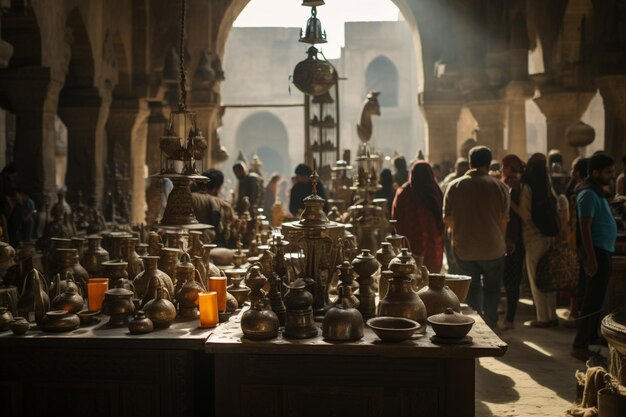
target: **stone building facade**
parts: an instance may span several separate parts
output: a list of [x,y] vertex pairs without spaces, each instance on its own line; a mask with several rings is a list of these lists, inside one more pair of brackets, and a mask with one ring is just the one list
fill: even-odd
[[[177,101],[173,50],[178,43],[179,3],[166,0],[1,0],[0,103],[3,109],[5,148],[18,169],[20,186],[40,203],[43,195],[55,192],[55,122],[57,115],[67,129],[67,174],[65,180],[70,200],[81,194],[102,203],[117,168],[127,180],[134,221],[143,221],[146,196],[146,164],[150,173],[158,169],[158,140],[164,119]],[[430,161],[455,160],[462,128],[457,122],[463,108],[467,107],[480,129],[476,140],[496,149],[497,153],[526,153],[525,100],[532,98],[546,118],[548,148],[560,148],[569,163],[577,152],[566,143],[565,128],[578,121],[599,89],[605,112],[605,148],[614,155],[625,153],[626,89],[626,0],[473,0],[392,0],[399,8],[409,26],[418,82],[413,95],[419,97],[413,111],[422,113],[426,124],[425,151]],[[223,84],[219,65],[232,25],[249,0],[188,0],[185,62],[189,78],[189,106],[198,112],[203,132],[216,144],[216,128],[220,123],[221,85],[243,82],[228,76]],[[529,50],[542,71],[528,75]],[[207,161],[215,154],[214,147],[207,152]]]

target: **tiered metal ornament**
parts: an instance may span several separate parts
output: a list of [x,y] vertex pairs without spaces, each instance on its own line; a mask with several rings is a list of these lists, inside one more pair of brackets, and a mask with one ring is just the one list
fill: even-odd
[[313,186],[312,194],[304,199],[305,208],[302,213],[299,221],[283,224],[282,229],[288,241],[300,247],[304,254],[305,264],[303,273],[305,278],[309,283],[307,290],[313,294],[313,309],[316,316],[323,316],[328,307],[328,287],[336,265],[339,259],[340,243],[345,231],[345,224],[331,222],[323,211],[324,199],[317,195],[317,188],[318,176],[314,171],[311,177]]
[[359,198],[358,202],[347,209],[357,238],[359,248],[376,252],[378,248],[378,242],[382,240],[381,231],[381,224],[384,218],[381,207],[374,204],[372,198],[373,192],[380,188],[378,181],[378,155],[374,155],[370,154],[369,146],[365,143],[365,153],[356,159],[358,173],[351,188],[359,194]]
[[196,114],[186,108],[186,72],[184,66],[184,55],[185,11],[186,1],[182,0],[182,4],[179,60],[180,90],[178,110],[171,113],[160,143],[160,148],[162,152],[162,163],[161,172],[156,177],[170,179],[174,187],[168,197],[163,216],[159,224],[159,228],[188,229],[206,229],[211,227],[198,222],[193,211],[190,187],[191,181],[204,182],[209,180],[200,174],[198,168],[202,163],[207,147],[207,142],[198,126]]

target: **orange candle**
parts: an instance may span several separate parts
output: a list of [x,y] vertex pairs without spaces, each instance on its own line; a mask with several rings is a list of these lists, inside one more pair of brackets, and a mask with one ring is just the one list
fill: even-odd
[[226,312],[226,299],[227,277],[209,277],[209,283],[210,291],[213,291],[217,293],[217,298],[218,308],[220,312]]
[[102,305],[105,294],[109,287],[109,282],[108,278],[93,278],[88,281],[87,285],[88,295],[88,310],[93,311],[100,310]]
[[218,324],[219,320],[217,298],[217,292],[201,292],[198,294],[200,317],[200,327],[214,327]]

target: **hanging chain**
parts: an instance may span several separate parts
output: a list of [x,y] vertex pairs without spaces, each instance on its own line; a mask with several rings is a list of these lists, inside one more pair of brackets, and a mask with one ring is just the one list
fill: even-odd
[[180,28],[180,52],[179,56],[180,68],[179,67],[180,86],[179,111],[186,111],[186,72],[184,66],[184,60],[185,52],[184,48],[185,26],[186,4],[186,0],[181,0],[182,7],[181,11]]

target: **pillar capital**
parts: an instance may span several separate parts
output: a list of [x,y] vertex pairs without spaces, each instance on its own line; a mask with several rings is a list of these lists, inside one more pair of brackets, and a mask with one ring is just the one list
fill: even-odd
[[626,75],[611,75],[609,76],[604,76],[596,78],[596,83],[599,87],[600,93],[605,102],[614,109],[616,115],[626,121]]
[[535,90],[535,85],[533,81],[529,80],[525,80],[523,81],[510,81],[502,90],[502,94],[503,98],[507,101],[521,100],[524,101],[533,97]]
[[570,146],[567,142],[565,135],[567,128],[579,121],[586,110],[594,95],[594,92],[561,90],[562,91],[542,91],[541,96],[534,99],[539,108],[546,118],[547,130],[547,150],[558,149],[564,157],[564,166],[569,167],[571,163],[578,155],[577,149]]
[[580,120],[581,116],[586,110],[594,95],[593,92],[568,91],[542,92],[540,96],[534,99],[535,102],[546,118],[547,123],[555,122],[556,123],[568,123],[572,124]]
[[468,104],[468,106],[472,114],[478,123],[479,129],[484,128],[503,128],[505,124],[506,105],[505,100],[495,99],[493,100],[487,100],[473,101]]
[[429,161],[435,163],[439,163],[445,160],[452,162],[456,159],[457,151],[457,123],[461,111],[462,105],[460,101],[452,100],[448,101],[440,100],[425,100],[425,95],[420,95],[420,108],[427,123],[427,135],[425,152]]

